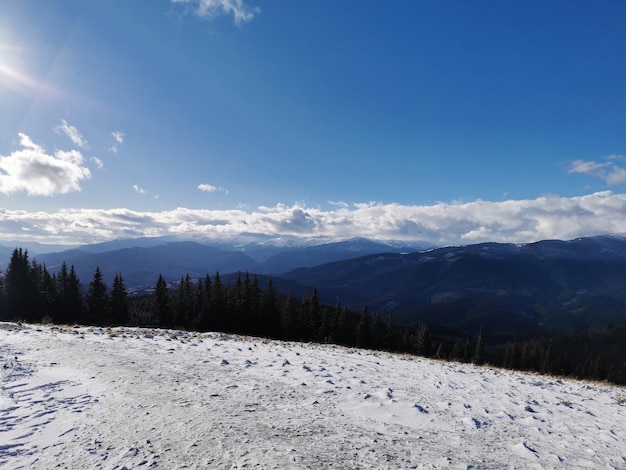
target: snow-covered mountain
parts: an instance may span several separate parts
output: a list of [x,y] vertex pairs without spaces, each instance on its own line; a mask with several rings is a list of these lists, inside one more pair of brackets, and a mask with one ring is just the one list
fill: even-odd
[[555,378],[334,346],[277,342],[222,334],[124,328],[76,328],[0,323],[0,467],[8,469],[259,468],[495,469],[500,468],[626,468],[626,390],[615,386]]

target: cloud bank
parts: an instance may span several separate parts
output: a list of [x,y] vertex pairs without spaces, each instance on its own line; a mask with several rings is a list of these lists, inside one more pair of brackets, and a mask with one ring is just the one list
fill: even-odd
[[57,150],[53,155],[49,154],[40,146],[33,142],[29,136],[19,133],[21,149],[15,151],[7,156],[0,155],[0,193],[9,194],[23,191],[32,196],[51,196],[57,194],[62,194],[81,190],[80,184],[82,180],[89,179],[91,175],[90,171],[84,164],[84,159],[81,153],[76,150],[67,151]]
[[336,204],[333,210],[324,210],[299,204],[270,207],[260,207],[255,210],[204,210],[181,208],[157,212],[143,212],[126,209],[70,209],[53,212],[0,211],[0,240],[75,244],[144,236],[178,236],[182,238],[214,240],[256,235],[267,237],[298,237],[303,239],[334,240],[359,236],[380,240],[396,240],[408,242],[427,242],[438,246],[471,244],[485,241],[508,242],[529,242],[546,239],[567,239],[609,233],[626,233],[626,195],[605,191],[579,197],[567,198],[547,195],[536,199],[493,202],[479,200],[465,203],[440,203],[432,205],[410,205],[369,203],[349,204]]

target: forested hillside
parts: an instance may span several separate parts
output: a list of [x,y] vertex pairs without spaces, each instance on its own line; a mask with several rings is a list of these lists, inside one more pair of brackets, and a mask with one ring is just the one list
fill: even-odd
[[339,304],[326,306],[320,302],[317,289],[313,286],[300,298],[277,292],[271,277],[265,286],[260,286],[257,277],[247,273],[238,275],[234,282],[225,284],[219,274],[198,279],[186,275],[174,284],[159,276],[150,295],[129,298],[121,272],[117,273],[110,289],[103,280],[101,270],[97,267],[85,291],[73,267],[63,264],[58,273],[50,273],[45,267],[29,259],[28,252],[15,249],[6,270],[0,278],[0,320],[93,325],[125,325],[230,332],[249,335],[309,342],[331,343],[414,354],[430,357],[476,363],[487,363],[513,369],[530,370],[626,383],[626,328],[619,326],[580,330],[569,335],[487,335],[481,329],[477,335],[468,335],[450,328],[446,329],[426,324],[413,327],[404,327],[394,324],[392,314],[381,315],[364,305],[359,312]]

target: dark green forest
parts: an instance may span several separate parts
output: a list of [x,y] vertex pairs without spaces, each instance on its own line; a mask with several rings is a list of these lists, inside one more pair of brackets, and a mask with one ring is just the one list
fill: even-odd
[[194,280],[188,275],[169,283],[160,275],[151,294],[138,297],[129,296],[121,273],[116,274],[111,287],[105,283],[100,269],[96,267],[89,283],[83,285],[72,266],[62,265],[58,272],[50,273],[45,266],[29,259],[27,250],[14,249],[5,272],[0,274],[0,321],[14,321],[109,326],[137,326],[225,332],[276,339],[338,344],[353,347],[383,350],[428,357],[585,379],[604,380],[626,385],[626,326],[610,325],[600,328],[582,330],[565,335],[527,337],[489,336],[480,331],[476,336],[440,328],[435,325],[397,326],[389,313],[383,318],[376,312],[370,312],[366,305],[359,311],[336,305],[321,305],[316,287],[309,288],[301,299],[278,293],[271,279],[261,287],[256,276],[241,272],[234,282],[224,283],[218,273]]

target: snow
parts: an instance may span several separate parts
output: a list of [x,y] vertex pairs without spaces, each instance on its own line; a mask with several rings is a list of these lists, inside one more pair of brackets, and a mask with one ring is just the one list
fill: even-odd
[[576,381],[334,346],[271,341],[221,334],[123,328],[76,328],[2,323],[0,327],[1,388],[0,393],[0,467],[4,469],[267,468],[417,468],[486,469],[507,468],[626,468],[626,397],[623,387]]

